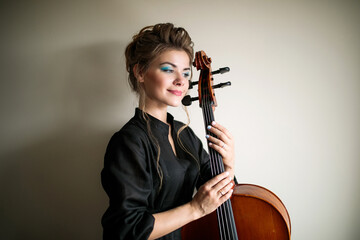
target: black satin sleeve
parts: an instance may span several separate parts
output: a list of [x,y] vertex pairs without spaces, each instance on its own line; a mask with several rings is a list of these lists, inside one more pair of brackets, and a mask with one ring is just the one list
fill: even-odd
[[149,146],[145,137],[141,137],[141,132],[122,131],[114,134],[109,143],[105,154],[104,167],[101,173],[101,179],[103,187],[109,197],[110,204],[102,219],[103,231],[103,240],[122,239],[147,239],[153,230],[154,218],[148,209],[150,196],[152,193],[153,186],[152,171],[148,156]]

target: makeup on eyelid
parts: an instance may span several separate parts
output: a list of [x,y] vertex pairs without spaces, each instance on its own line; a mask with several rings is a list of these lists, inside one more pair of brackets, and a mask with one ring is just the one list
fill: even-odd
[[[166,66],[162,67],[160,67],[160,70],[164,72],[168,72],[169,71],[173,72],[174,71],[172,67]],[[190,73],[191,72],[187,71],[182,74],[185,78],[189,78],[190,77]]]
[[163,71],[167,71],[172,70],[172,68],[167,66],[159,68]]

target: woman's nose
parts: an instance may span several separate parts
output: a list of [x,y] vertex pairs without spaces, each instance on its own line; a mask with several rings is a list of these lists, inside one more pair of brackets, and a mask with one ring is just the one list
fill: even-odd
[[181,86],[185,85],[185,84],[187,80],[182,74],[178,74],[176,80],[175,78],[174,84],[177,86]]

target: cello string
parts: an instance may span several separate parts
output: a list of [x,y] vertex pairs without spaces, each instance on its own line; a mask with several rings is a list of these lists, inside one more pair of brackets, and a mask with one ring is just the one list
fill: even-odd
[[[229,239],[226,233],[229,231],[226,231],[226,222],[224,218],[224,211],[223,207],[220,206],[217,211],[218,221],[219,226],[220,238],[225,240]],[[212,108],[210,100],[209,91],[206,91],[208,92],[202,96],[205,96],[204,101],[204,108],[206,113],[207,125],[210,125],[213,120],[214,120]],[[210,148],[209,152],[211,156],[212,162],[211,160],[211,165],[215,165],[213,167],[215,171],[215,172],[214,176],[219,174],[220,173],[219,162],[218,154],[215,153],[214,149]]]
[[[223,220],[225,234],[230,238],[227,239],[234,239],[233,236],[233,224],[230,224],[233,222],[230,215],[232,211],[231,207],[229,207],[229,201],[231,200],[228,200],[222,204],[220,208],[221,210]],[[224,171],[224,165],[222,160],[222,156],[219,154],[217,154],[216,160],[218,169],[222,172]]]
[[[206,133],[208,130],[207,131],[208,122],[208,111],[206,106],[207,106],[205,89],[202,85],[201,89],[202,103],[203,117],[204,117],[205,129]],[[210,165],[212,177],[216,175],[214,165],[213,166],[212,161],[210,161]],[[210,155],[210,160],[211,158],[211,153]],[[210,149],[209,152],[210,154]]]
[[[204,83],[204,85],[201,89],[202,95],[202,99],[203,115],[205,119],[205,126],[206,132],[210,135],[212,135],[208,130],[207,128],[210,124],[211,119],[210,118],[209,102],[208,98],[209,94],[207,90],[207,88]],[[222,215],[221,211],[216,210],[216,212],[218,219],[218,224],[220,236],[220,239],[222,240],[224,239],[223,222]],[[210,165],[212,170],[212,177],[216,176],[217,175],[217,171],[215,163],[215,161],[212,149],[213,148],[209,148],[210,161]]]
[[[206,132],[207,130],[208,121],[207,118],[208,120],[207,116],[205,104],[204,103],[202,110],[203,108],[203,115],[205,124]],[[212,161],[210,161],[210,167],[212,176],[215,176],[216,175],[214,165],[213,166]],[[211,158],[211,155],[210,156]]]
[[[218,208],[217,212],[220,235],[220,239],[229,240],[237,239],[236,229],[233,217],[232,211],[231,204],[230,200],[228,200]],[[211,123],[214,119],[213,111],[210,99],[210,95],[209,91],[206,92],[207,88],[202,88],[201,90],[203,98],[203,115],[207,132],[207,126],[212,124]],[[213,176],[217,175],[224,171],[224,167],[221,155],[211,148],[209,150],[210,156],[212,160],[210,163],[211,171]],[[212,133],[211,135],[215,137]]]
[[[224,206],[220,206],[218,211],[219,213],[219,218],[221,219],[222,231],[223,234],[225,239],[230,239],[226,236],[229,236],[228,224],[227,222],[226,211],[224,208]],[[212,150],[213,154],[214,157],[213,157],[217,172],[217,174],[223,173],[224,169],[222,161],[222,158],[220,154],[214,150]],[[208,104],[209,112],[210,116],[212,119],[213,122],[215,120],[213,112],[213,107],[212,109],[213,102],[210,102],[210,99]]]
[[[221,219],[222,231],[222,232],[224,239],[230,239],[229,236],[228,225],[226,219],[226,212],[224,208],[224,206],[220,206],[219,211],[218,210]],[[216,164],[217,174],[219,174],[223,172],[223,166],[222,159],[220,154],[214,150],[211,151],[213,151],[215,166]],[[209,108],[209,112],[212,119],[213,120],[215,120],[214,117],[212,105],[213,105],[213,102],[209,102],[208,106]]]
[[[224,234],[226,233],[227,236],[229,236],[229,239],[237,239],[236,229],[233,215],[232,211],[231,202],[232,201],[228,200],[220,207],[219,212],[221,216],[223,228],[225,229]],[[221,155],[218,153],[214,151],[215,155],[214,157],[216,166],[217,171],[218,169],[218,174],[224,171],[224,167]],[[207,95],[208,104],[206,104],[208,108],[208,111],[210,115],[211,123],[214,119],[213,110],[209,100],[210,95]]]
[[[238,239],[235,226],[234,217],[232,211],[231,203],[230,199],[229,199],[217,209],[218,220],[220,235],[220,239],[225,240],[236,240]],[[207,86],[210,85],[204,84],[205,87],[201,87],[202,100],[203,115],[205,123],[206,132],[208,132],[207,127],[214,120],[213,111],[210,100],[209,91],[206,94]],[[210,161],[210,165],[212,176],[217,175],[224,171],[224,167],[221,155],[213,149],[209,148]],[[204,69],[204,67],[201,67],[202,70],[200,74],[202,75],[200,80],[205,81],[204,75],[209,80],[211,78],[209,69]],[[201,57],[197,52],[197,58]],[[207,133],[212,136],[215,137],[214,134]],[[201,84],[197,85],[201,86]]]

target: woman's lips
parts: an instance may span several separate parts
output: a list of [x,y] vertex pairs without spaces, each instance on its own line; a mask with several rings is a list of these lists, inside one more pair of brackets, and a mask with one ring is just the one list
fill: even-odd
[[177,96],[181,96],[182,95],[182,91],[176,90],[168,90],[168,91]]

